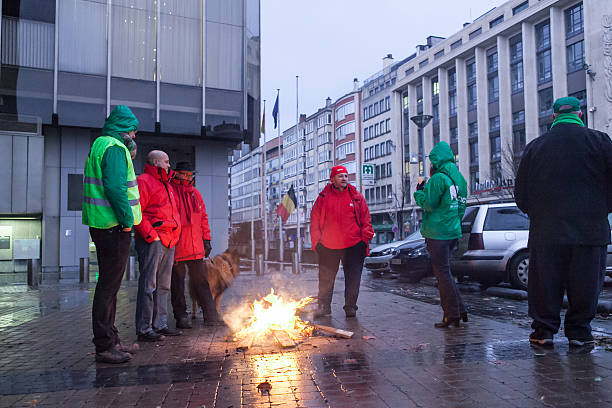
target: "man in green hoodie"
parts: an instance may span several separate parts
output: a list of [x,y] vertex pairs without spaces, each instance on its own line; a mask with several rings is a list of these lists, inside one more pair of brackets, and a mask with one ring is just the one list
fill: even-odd
[[426,239],[427,249],[430,255],[432,270],[438,281],[441,303],[444,313],[443,321],[434,325],[440,328],[451,325],[458,326],[460,318],[467,322],[467,314],[462,300],[450,271],[449,259],[451,250],[456,244],[457,239],[461,237],[461,222],[466,208],[467,188],[467,183],[455,164],[454,155],[450,147],[446,142],[442,141],[433,148],[429,155],[431,166],[431,176],[427,183],[421,181],[417,186],[417,190],[414,194],[415,201],[423,210],[423,217],[421,233]]
[[82,222],[90,227],[90,234],[96,247],[99,270],[99,276],[94,296],[92,310],[93,342],[96,349],[96,361],[108,363],[124,363],[132,357],[127,351],[134,351],[134,347],[122,347],[115,324],[116,296],[121,284],[130,248],[132,227],[139,224],[142,218],[139,200],[139,193],[132,161],[132,155],[135,151],[134,137],[138,126],[138,121],[128,107],[121,105],[115,108],[106,120],[100,137],[95,140],[86,160],[84,172],[84,198],[82,214]]

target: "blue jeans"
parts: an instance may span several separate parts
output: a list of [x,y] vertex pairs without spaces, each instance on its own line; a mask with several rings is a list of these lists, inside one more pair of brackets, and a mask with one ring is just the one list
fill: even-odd
[[159,240],[150,244],[140,239],[136,239],[135,246],[138,256],[140,274],[139,278],[136,311],[136,334],[144,334],[156,330],[167,328],[168,310],[168,300],[174,256],[174,248],[170,249],[165,247]]

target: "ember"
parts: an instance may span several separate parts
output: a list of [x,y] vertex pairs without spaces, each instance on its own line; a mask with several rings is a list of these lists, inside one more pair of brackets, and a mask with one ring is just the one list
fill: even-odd
[[274,288],[270,293],[261,300],[256,300],[251,307],[252,312],[245,327],[235,334],[234,341],[247,342],[237,348],[242,349],[247,349],[257,337],[269,335],[273,337],[283,347],[287,347],[294,346],[296,342],[310,335],[314,328],[308,324],[310,322],[304,321],[297,316],[296,312],[310,303],[314,299],[311,297],[306,297],[299,300],[286,300],[274,293]]

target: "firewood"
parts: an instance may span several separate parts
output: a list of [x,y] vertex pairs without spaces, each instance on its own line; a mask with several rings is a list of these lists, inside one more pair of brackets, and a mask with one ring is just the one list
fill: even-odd
[[331,327],[322,325],[315,324],[311,324],[312,328],[313,327],[317,330],[339,337],[349,339],[353,337],[354,333],[349,331],[344,330]]
[[257,336],[256,334],[252,333],[246,337],[241,340],[236,348],[237,351],[246,351],[250,348],[251,348]]
[[286,331],[282,330],[273,330],[273,334],[276,341],[280,346],[282,348],[286,348],[295,347],[296,345],[295,341],[288,335]]

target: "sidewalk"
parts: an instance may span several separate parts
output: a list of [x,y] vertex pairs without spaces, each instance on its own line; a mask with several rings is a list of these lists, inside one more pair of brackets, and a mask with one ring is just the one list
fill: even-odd
[[[528,341],[529,329],[514,324],[473,316],[464,328],[443,330],[432,327],[442,316],[438,306],[362,287],[357,319],[345,320],[342,308],[343,280],[339,278],[336,286],[332,317],[319,323],[355,331],[355,336],[349,340],[318,336],[311,338],[293,349],[283,351],[273,346],[254,347],[245,353],[236,351],[234,343],[226,341],[227,329],[203,327],[200,315],[193,329],[161,343],[142,343],[140,352],[127,364],[118,366],[95,363],[91,338],[90,306],[93,288],[46,286],[39,291],[26,291],[22,287],[0,289],[0,406],[129,407],[360,407],[498,407],[573,406],[603,407],[612,405],[612,353],[600,347],[587,354],[569,351],[565,338],[558,338],[554,349],[531,348]],[[277,293],[292,293],[301,296],[316,294],[316,273],[311,269],[298,276],[289,273],[261,276],[244,270],[223,300],[224,311],[246,302],[274,287]],[[117,326],[125,343],[135,340],[134,319],[136,288],[133,282],[120,290],[117,312]],[[266,379],[272,384],[270,395],[262,396],[256,386]]]

